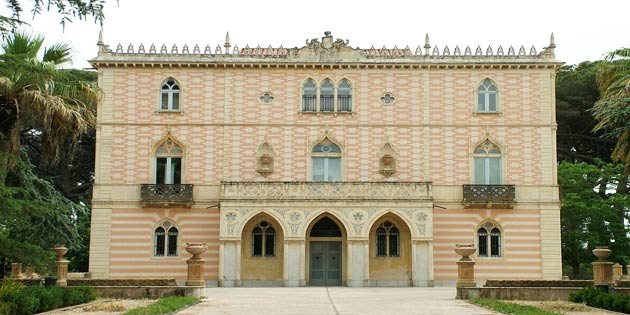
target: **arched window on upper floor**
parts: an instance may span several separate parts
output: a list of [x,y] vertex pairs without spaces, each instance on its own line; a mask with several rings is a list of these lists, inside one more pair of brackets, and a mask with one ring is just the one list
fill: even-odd
[[334,86],[333,82],[329,79],[324,79],[320,86],[320,112],[334,112]]
[[160,110],[165,111],[180,111],[180,88],[178,82],[173,78],[169,77],[162,83],[160,95]]
[[352,112],[352,87],[349,80],[343,78],[339,83],[338,87],[337,106],[337,111],[342,112]]
[[500,148],[494,143],[488,139],[487,139],[476,147],[473,153],[474,167],[474,184],[481,185],[498,185],[502,184],[502,153]]
[[302,89],[302,111],[307,112],[313,112],[317,111],[317,86],[314,80],[309,78],[304,83]]
[[496,84],[490,79],[486,78],[477,88],[477,112],[484,112],[491,113],[498,112],[498,90]]
[[158,145],[155,151],[155,184],[181,184],[182,174],[182,167],[183,149],[178,143],[169,136]]
[[312,168],[312,181],[341,181],[342,174],[341,165],[341,159],[342,153],[340,147],[328,139],[326,138],[314,146],[311,152]]

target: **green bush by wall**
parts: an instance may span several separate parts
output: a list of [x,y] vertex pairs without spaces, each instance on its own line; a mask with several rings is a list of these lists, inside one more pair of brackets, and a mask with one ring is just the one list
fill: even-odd
[[600,308],[623,313],[630,314],[630,296],[607,293],[600,289],[595,287],[588,287],[576,292],[570,294],[570,299],[572,302],[583,303],[593,307]]

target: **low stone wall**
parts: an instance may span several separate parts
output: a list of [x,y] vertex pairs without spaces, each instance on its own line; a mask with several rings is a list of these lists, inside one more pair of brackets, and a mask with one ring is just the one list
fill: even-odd
[[538,288],[543,287],[563,288],[568,287],[572,288],[579,287],[586,287],[595,285],[593,280],[487,280],[483,287],[507,287],[511,288],[514,287],[518,288],[529,287],[534,287]]
[[457,288],[457,294],[461,299],[476,298],[496,299],[505,300],[532,300],[536,301],[553,300],[561,300],[568,301],[570,292],[576,292],[582,289],[584,287],[479,287],[471,287],[469,288]]
[[173,278],[159,278],[155,279],[67,279],[68,286],[79,286],[112,287],[120,286],[131,287],[144,286],[142,287],[165,286],[177,286],[177,281]]
[[94,286],[94,289],[98,291],[100,297],[109,298],[141,299],[157,299],[172,296],[193,296],[199,298],[203,295],[203,289],[206,287],[194,287],[172,286]]

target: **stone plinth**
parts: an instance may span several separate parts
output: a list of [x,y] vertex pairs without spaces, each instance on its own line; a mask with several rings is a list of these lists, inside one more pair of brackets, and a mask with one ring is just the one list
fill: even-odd
[[57,271],[57,286],[63,287],[67,287],[68,268],[69,261],[67,260],[56,261],[57,267],[56,265]]
[[205,261],[202,259],[194,259],[190,258],[192,259],[187,260],[188,270],[188,275],[186,283],[187,286],[205,286],[205,282],[203,277],[204,271],[204,265]]
[[457,287],[476,287],[476,284],[474,274],[474,269],[475,261],[467,261],[461,260],[457,261],[458,269],[458,276]]
[[11,266],[11,278],[14,279],[21,279],[22,277],[22,264],[20,263],[12,263]]
[[623,268],[621,264],[615,263],[613,266],[613,279],[614,281],[618,281],[622,279],[623,273]]
[[186,285],[189,286],[205,286],[204,275],[204,265],[205,261],[200,255],[204,253],[207,249],[206,243],[187,243],[186,250],[188,253],[193,254],[191,258],[187,260],[188,270]]
[[610,262],[602,262],[598,261],[592,263],[593,269],[594,285],[609,285],[613,283],[613,267],[614,263]]

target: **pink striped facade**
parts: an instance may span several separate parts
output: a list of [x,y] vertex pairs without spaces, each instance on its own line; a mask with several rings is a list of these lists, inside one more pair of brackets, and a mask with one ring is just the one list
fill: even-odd
[[[427,241],[430,245],[430,283],[448,283],[457,279],[455,244],[475,243],[478,226],[489,218],[502,228],[502,258],[477,257],[476,279],[556,279],[561,278],[559,210],[560,206],[556,176],[554,82],[558,61],[537,55],[523,60],[485,56],[439,60],[425,56],[417,60],[406,59],[346,60],[331,62],[316,60],[291,60],[280,62],[264,57],[225,60],[218,57],[130,54],[103,51],[91,62],[98,70],[103,99],[98,110],[96,178],[94,192],[90,272],[95,278],[148,278],[171,277],[185,281],[187,254],[182,250],[177,257],[153,257],[153,231],[162,220],[169,219],[177,225],[180,232],[180,249],[188,242],[202,242],[208,244],[204,278],[211,286],[221,281],[223,239],[221,182],[310,182],[310,148],[325,134],[343,146],[342,182],[431,182],[432,224]],[[194,202],[191,207],[141,207],[140,185],[154,182],[154,146],[169,135],[184,146],[182,183],[194,184]],[[475,145],[488,138],[501,147],[503,155],[503,183],[516,186],[516,199],[512,209],[491,207],[467,208],[462,201],[462,185],[473,183],[472,153]],[[327,77],[336,83],[345,78],[352,84],[352,113],[302,113],[301,108],[301,87],[309,77],[319,82]],[[475,113],[477,87],[487,77],[498,85],[499,113]],[[160,85],[169,77],[176,79],[181,88],[181,112],[159,112]],[[389,177],[379,174],[379,150],[389,142],[396,150],[396,173]],[[266,141],[274,150],[274,172],[264,177],[257,172],[257,149]],[[379,99],[386,92],[396,97],[394,104],[383,104]],[[274,101],[268,104],[260,101],[262,93],[272,93]]]

